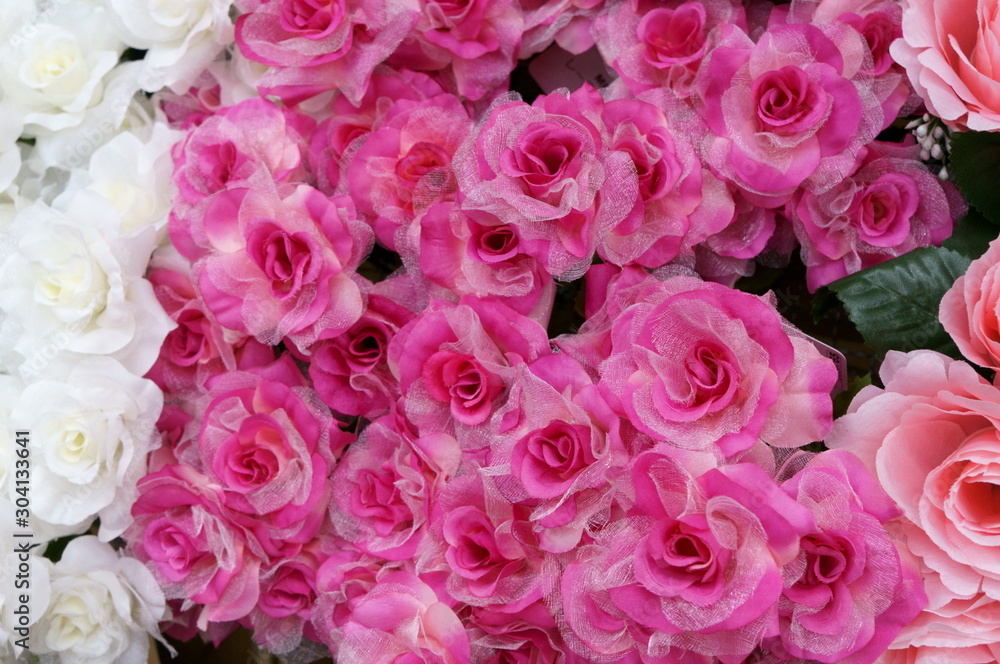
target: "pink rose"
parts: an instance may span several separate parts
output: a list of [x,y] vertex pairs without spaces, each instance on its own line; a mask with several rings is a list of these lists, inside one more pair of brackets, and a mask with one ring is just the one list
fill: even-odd
[[966,364],[931,351],[905,353],[889,352],[879,374],[886,388],[868,387],[858,394],[845,415],[836,422],[827,440],[828,446],[853,451],[872,469],[888,494],[904,510],[902,528],[909,551],[934,573],[935,582],[926,584],[931,610],[941,612],[935,622],[949,624],[959,634],[971,625],[955,613],[940,609],[955,599],[969,599],[981,592],[994,601],[1000,598],[1000,528],[995,517],[995,488],[1000,482],[996,460],[1000,451],[999,414],[1000,392]]
[[458,98],[451,95],[439,95],[425,101],[413,102],[397,102],[389,119],[369,135],[346,169],[351,195],[360,212],[373,227],[381,243],[394,250],[397,246],[396,233],[433,204],[453,199],[458,186],[452,168],[452,156],[472,128],[472,122]]
[[378,664],[471,664],[469,639],[462,623],[451,608],[439,600],[433,589],[412,573],[387,570],[378,576],[378,583],[352,605],[350,620],[343,626],[343,640],[335,654],[337,661]]
[[417,101],[443,94],[444,90],[425,74],[404,70],[397,72],[386,70],[373,75],[369,86],[359,105],[355,105],[343,94],[336,96],[331,105],[332,115],[321,122],[312,136],[308,152],[308,163],[317,180],[317,188],[327,194],[335,193],[340,183],[345,166],[343,162],[348,150],[355,142],[367,135],[382,122],[387,106],[391,108],[400,101],[408,100]]
[[466,297],[456,306],[435,300],[415,319],[402,328],[389,345],[390,368],[398,378],[407,414],[422,433],[449,432],[479,425],[491,417],[504,398],[507,385],[514,372],[512,365],[532,361],[549,352],[547,333],[539,324],[498,303]]
[[940,117],[951,127],[961,130],[995,131],[1000,128],[1000,108],[997,95],[998,83],[992,64],[1000,53],[997,38],[997,3],[989,0],[958,0],[944,3],[921,0],[906,0],[903,4],[902,39],[897,39],[889,48],[894,59],[904,66],[912,84],[931,112]]
[[329,539],[314,539],[294,555],[280,559],[261,571],[260,594],[257,607],[249,615],[255,641],[275,653],[286,654],[298,647],[303,637],[315,641],[317,637],[311,621],[318,593],[316,585],[316,575],[321,563],[327,559],[332,543]]
[[334,0],[318,3],[308,0],[241,0],[235,4],[244,13],[236,20],[236,43],[245,57],[274,67],[259,83],[262,94],[277,94],[287,103],[292,104],[332,89],[339,89],[357,106],[365,93],[373,70],[392,53],[413,25],[416,18],[415,7],[410,2],[389,2],[385,0]]
[[[579,638],[595,643],[602,653],[624,652],[627,641],[607,639],[609,629],[623,635],[623,626],[640,653],[661,656],[684,650],[741,661],[763,637],[777,634],[777,603],[782,587],[780,567],[794,558],[800,538],[813,523],[809,510],[794,503],[761,468],[750,463],[704,472],[696,478],[670,455],[671,449],[662,445],[635,458],[632,471],[636,501],[627,518],[606,526],[594,544],[578,550],[579,569],[567,570],[562,583],[563,603],[568,625]],[[595,602],[580,601],[581,585]]]
[[[726,458],[750,448],[759,438],[777,447],[797,447],[822,438],[830,426],[832,415],[830,393],[837,376],[831,361],[822,358],[809,342],[788,334],[771,301],[719,285],[680,275],[662,282],[650,277],[636,286],[628,298],[633,303],[612,319],[610,334],[611,350],[599,369],[604,392],[638,430],[686,449],[717,449]],[[796,418],[787,418],[788,408],[795,408]]]
[[[456,171],[461,174],[459,186],[464,208],[485,210],[505,222],[517,225],[521,241],[529,252],[537,257],[551,274],[567,279],[578,277],[590,264],[596,245],[607,229],[621,220],[634,204],[629,182],[629,159],[625,153],[606,152],[598,125],[601,100],[588,85],[568,97],[552,94],[538,97],[532,105],[519,101],[495,104],[473,140],[467,141],[456,156]],[[620,195],[597,198],[601,189],[619,191]]]
[[224,505],[246,517],[248,526],[259,530],[262,543],[279,546],[304,543],[315,535],[323,522],[329,496],[328,477],[337,457],[350,440],[349,434],[342,433],[331,416],[303,386],[304,380],[287,354],[284,359],[263,370],[222,374],[209,383],[208,404],[203,416],[198,442],[206,473],[224,492]]
[[193,274],[205,303],[223,326],[248,334],[272,346],[288,336],[302,351],[319,337],[347,329],[357,321],[363,311],[362,292],[353,272],[369,248],[371,234],[366,225],[355,220],[352,202],[345,196],[327,197],[305,184],[291,189],[271,189],[235,190],[215,199],[218,204],[204,220],[209,252],[193,266]]
[[352,607],[375,586],[379,572],[386,565],[385,561],[363,553],[349,545],[345,545],[328,556],[315,572],[317,596],[312,612],[311,621],[318,641],[323,642],[333,653],[340,646],[343,626],[350,620]]
[[702,113],[715,135],[707,145],[711,167],[768,208],[784,203],[799,185],[816,192],[824,192],[855,169],[860,150],[895,118],[887,117],[881,106],[888,93],[874,87],[870,79],[858,70],[867,51],[863,37],[852,29],[831,31],[804,24],[771,26],[756,43],[736,27],[724,26],[720,43],[695,81],[705,105]]
[[780,644],[773,643],[771,650],[783,650],[792,656],[832,663],[857,664],[872,662],[919,612],[926,602],[918,570],[903,563],[884,525],[900,512],[856,456],[836,449],[813,457],[806,466],[781,486],[785,492],[811,511],[817,528],[801,538],[798,557],[783,569],[785,585],[779,607],[781,626]]
[[466,295],[499,300],[516,311],[544,325],[548,322],[555,293],[555,284],[539,260],[530,254],[521,241],[517,225],[504,223],[490,214],[479,211],[464,211],[449,202],[430,207],[420,220],[419,246],[400,250],[419,263],[421,272],[435,285],[447,291],[433,290],[432,295],[444,299],[456,299]]
[[634,94],[658,87],[668,88],[676,97],[687,98],[692,92],[691,87],[698,68],[717,42],[719,25],[731,24],[746,29],[745,9],[733,3],[688,1],[664,6],[659,3],[613,2],[594,23],[597,44],[606,62],[611,65]]
[[994,240],[981,258],[972,262],[964,275],[959,277],[942,299],[940,306],[940,320],[965,357],[976,364],[996,370],[1000,369],[1000,307],[998,287],[998,265],[1000,261],[1000,241]]
[[339,535],[366,553],[390,560],[409,560],[413,558],[423,539],[430,510],[438,490],[450,473],[454,473],[462,454],[454,438],[439,435],[432,438],[434,445],[428,446],[426,441],[412,441],[395,430],[392,417],[385,417],[372,423],[365,429],[357,442],[353,443],[335,471],[332,481],[334,501],[331,505],[331,518]]
[[589,535],[592,524],[608,514],[617,485],[615,481],[624,471],[629,455],[621,433],[620,418],[614,413],[582,366],[565,355],[554,354],[543,357],[521,370],[512,386],[510,398],[504,408],[497,427],[489,432],[490,450],[485,471],[502,495],[513,504],[530,510],[529,520],[539,540],[539,548],[550,553],[563,553],[571,550]]
[[1000,660],[1000,644],[987,644],[960,648],[953,647],[912,646],[906,649],[897,650],[893,649],[887,651],[882,657],[877,660],[877,664],[992,664]]
[[[472,100],[478,100],[506,84],[510,73],[514,68],[523,29],[523,21],[515,3],[510,0],[467,0],[460,2],[449,0],[420,0],[420,13],[415,29],[416,44],[425,62],[418,69],[440,69],[450,64],[454,75],[458,94]],[[397,66],[412,63],[412,59],[398,61]]]
[[519,4],[524,20],[524,33],[518,58],[523,60],[548,48],[553,41],[566,51],[573,54],[581,54],[593,47],[596,43],[591,28],[606,0],[520,0]]
[[733,202],[725,184],[704,168],[693,147],[699,132],[704,132],[703,124],[698,120],[684,121],[667,117],[657,106],[670,106],[670,101],[664,97],[657,100],[660,104],[628,99],[610,101],[603,107],[602,116],[608,149],[625,153],[634,166],[637,186],[632,208],[624,219],[610,230],[598,248],[598,253],[607,261],[621,266],[632,261],[649,268],[660,267],[727,225],[733,218]]
[[434,504],[429,534],[432,539],[417,559],[417,568],[447,572],[447,591],[450,596],[471,606],[488,606],[498,612],[516,614],[525,607],[547,596],[556,583],[559,569],[554,557],[544,554],[538,547],[537,539],[531,535],[523,510],[492,493],[478,473],[456,477],[442,490]]
[[361,317],[352,327],[340,334],[328,338],[324,336],[312,346],[309,359],[309,375],[318,394],[331,409],[346,415],[374,418],[388,410],[399,396],[398,386],[388,367],[388,346],[399,329],[413,318],[414,313],[385,296],[373,293],[369,295],[367,307]]
[[138,484],[139,496],[132,508],[134,523],[126,534],[133,554],[152,570],[168,599],[178,598],[205,605],[198,622],[223,622],[243,618],[256,606],[259,594],[260,547],[251,535],[235,523],[234,516],[224,505],[223,491],[206,477],[187,467],[173,465],[143,478]]

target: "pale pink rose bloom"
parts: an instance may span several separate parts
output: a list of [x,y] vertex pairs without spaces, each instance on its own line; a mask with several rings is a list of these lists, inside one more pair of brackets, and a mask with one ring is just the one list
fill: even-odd
[[[880,373],[885,389],[866,387],[853,401],[847,414],[837,421],[827,439],[828,447],[852,450],[875,472],[884,489],[904,511],[907,545],[911,552],[939,575],[941,585],[955,597],[970,598],[980,592],[993,599],[1000,599],[1000,526],[996,518],[996,487],[1000,482],[1000,391],[977,374],[967,363],[950,359],[934,351],[914,351],[909,353],[889,352]],[[932,605],[942,603],[929,585]]]
[[1000,82],[995,66],[1000,54],[1000,23],[997,18],[1000,7],[995,0],[903,0],[902,38],[892,43],[890,52],[894,59],[904,66],[912,84],[931,112],[940,117],[950,126],[960,130],[995,131],[1000,129]]
[[335,653],[337,661],[375,664],[471,664],[469,638],[460,619],[448,605],[440,601],[433,588],[411,572],[386,570],[378,575],[377,584],[352,604],[349,621],[343,626],[343,639]]
[[993,664],[1000,660],[1000,644],[988,644],[958,648],[948,647],[914,646],[904,649],[890,649],[877,660],[875,664]]
[[981,257],[972,262],[965,274],[959,277],[942,299],[939,314],[940,320],[965,357],[978,365],[996,370],[1000,368],[1000,240],[995,240]]

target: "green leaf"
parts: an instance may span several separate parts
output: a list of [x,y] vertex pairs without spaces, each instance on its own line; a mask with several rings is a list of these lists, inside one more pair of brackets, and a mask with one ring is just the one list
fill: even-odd
[[905,351],[926,348],[940,351],[958,357],[958,351],[938,320],[938,309],[941,298],[957,278],[963,274],[971,262],[970,258],[950,249],[929,247],[915,250],[904,255],[834,282],[829,286],[838,296],[868,346],[881,355],[892,349]]
[[956,132],[952,134],[948,168],[954,181],[969,203],[993,223],[1000,223],[1000,189],[997,185],[997,175],[1000,171],[1000,134],[992,132],[973,132]]
[[943,247],[953,250],[973,260],[980,257],[987,249],[990,242],[997,238],[998,232],[997,226],[988,221],[979,213],[971,208],[968,214],[956,223],[951,237],[943,243]]

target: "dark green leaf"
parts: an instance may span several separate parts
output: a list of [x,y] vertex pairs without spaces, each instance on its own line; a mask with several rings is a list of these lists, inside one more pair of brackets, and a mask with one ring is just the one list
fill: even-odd
[[834,282],[830,286],[844,304],[850,318],[871,348],[881,355],[891,349],[906,351],[927,348],[957,356],[957,349],[938,320],[938,306],[943,295],[967,268],[972,259],[948,249],[931,247],[918,249],[907,254]]
[[998,232],[997,226],[988,221],[979,213],[971,208],[969,212],[963,219],[958,221],[950,238],[944,242],[942,246],[955,251],[973,260],[980,257],[986,250],[990,242],[997,238]]
[[1000,171],[1000,134],[989,132],[954,132],[952,136],[948,168],[954,181],[970,204],[983,214],[985,218],[995,223],[1000,223],[1000,189],[997,185],[997,175]]

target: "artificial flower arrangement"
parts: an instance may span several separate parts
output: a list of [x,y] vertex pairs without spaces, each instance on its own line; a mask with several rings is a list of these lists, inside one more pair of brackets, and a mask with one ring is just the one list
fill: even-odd
[[[1000,657],[1000,392],[990,379],[999,367],[1000,196],[991,181],[1000,117],[996,2],[902,0],[188,0],[171,4],[128,0],[16,0],[1,8],[0,187],[0,362],[2,366],[0,659],[4,661],[145,663],[152,635],[166,654],[195,637],[219,644],[237,629],[287,661],[398,664],[989,663]],[[848,382],[842,356],[788,322],[804,318],[768,291],[768,276],[798,264],[817,319],[844,310],[882,365],[878,376]],[[570,64],[566,87],[541,89],[524,75],[557,50]],[[597,65],[574,83],[570,68]]]

